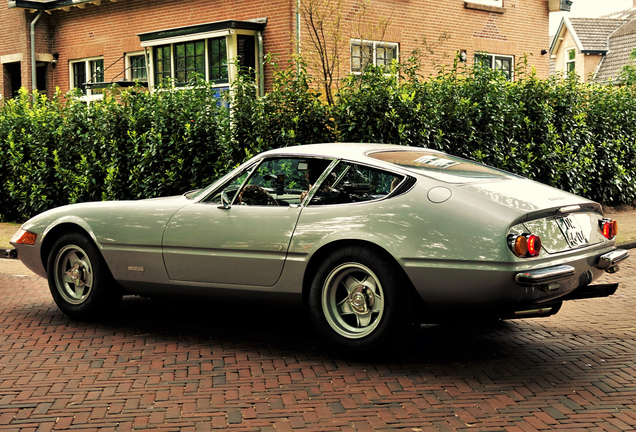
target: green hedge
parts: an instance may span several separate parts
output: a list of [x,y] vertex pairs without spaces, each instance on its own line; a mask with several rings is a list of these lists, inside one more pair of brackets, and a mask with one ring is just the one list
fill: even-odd
[[22,90],[17,98],[4,101],[0,111],[0,201],[0,220],[22,220],[59,205],[92,200],[149,198],[179,193],[203,186],[249,157],[267,149],[307,143],[335,141],[378,142],[430,147],[467,157],[609,204],[632,203],[636,197],[636,85],[619,87],[577,83],[575,77],[540,79],[521,62],[512,83],[493,70],[467,67],[460,62],[432,77],[422,78],[417,63],[394,64],[391,75],[378,68],[344,79],[334,106],[326,105],[303,67],[275,71],[273,91],[259,98],[248,74],[235,83],[231,93],[221,94],[207,83],[197,82],[187,89],[162,88],[150,94],[139,88],[118,92],[106,92],[104,99],[87,105],[75,93],[51,99]]

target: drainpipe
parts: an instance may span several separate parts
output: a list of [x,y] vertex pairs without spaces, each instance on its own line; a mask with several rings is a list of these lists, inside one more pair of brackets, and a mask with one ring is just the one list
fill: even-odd
[[300,47],[301,27],[300,22],[301,16],[300,12],[301,4],[301,0],[297,0],[296,17],[296,48],[297,60],[296,58],[297,64],[297,73],[300,74],[300,64],[299,66],[301,48]]
[[32,77],[32,89],[34,92],[37,88],[36,70],[35,47],[35,26],[38,21],[44,12],[40,11],[36,17],[33,20],[30,25],[31,50],[31,55]]
[[264,65],[263,40],[262,33],[260,30],[257,34],[258,55],[259,81],[259,92],[260,96],[264,96],[265,92],[264,91],[264,82],[265,84],[264,75]]

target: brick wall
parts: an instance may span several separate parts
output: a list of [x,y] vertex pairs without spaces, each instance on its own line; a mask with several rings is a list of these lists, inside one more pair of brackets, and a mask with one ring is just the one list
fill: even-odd
[[[279,64],[286,65],[295,47],[295,0],[133,0],[113,2],[105,0],[100,5],[84,4],[82,8],[72,7],[67,11],[58,10],[42,16],[36,27],[36,52],[45,54],[60,53],[57,67],[47,66],[49,95],[56,85],[64,92],[70,90],[69,60],[103,55],[106,81],[122,78],[125,65],[122,57],[125,53],[141,50],[138,33],[230,19],[243,20],[266,17],[269,21],[263,34],[265,53],[275,54]],[[548,77],[548,57],[540,54],[540,50],[549,48],[548,23],[548,2],[544,0],[503,0],[503,8],[486,7],[459,0],[371,0],[365,12],[364,4],[358,0],[342,0],[342,34],[345,42],[341,44],[342,73],[349,72],[349,37],[363,37],[399,43],[401,59],[406,59],[415,48],[426,53],[423,38],[435,46],[440,35],[446,34],[449,38],[434,48],[435,54],[422,57],[426,72],[434,73],[433,60],[450,64],[458,50],[465,50],[471,64],[476,51],[515,56],[517,62],[525,52],[531,54],[529,62],[541,77]],[[0,55],[22,53],[22,85],[30,87],[29,23],[37,15],[20,10],[0,8],[1,31],[9,36],[0,38]],[[311,55],[307,30],[302,26],[301,41],[303,54]],[[271,87],[271,74],[266,70],[266,86]],[[388,23],[384,31],[378,31],[380,21]]]
[[[377,38],[389,42],[399,43],[401,60],[405,60],[416,48],[427,55],[420,56],[426,73],[436,72],[433,63],[451,64],[457,52],[465,49],[469,64],[473,63],[475,52],[484,51],[493,54],[513,55],[516,63],[525,53],[530,54],[528,61],[540,77],[545,78],[549,75],[549,56],[540,54],[542,50],[549,50],[549,17],[548,2],[543,0],[504,0],[502,8],[487,7],[460,0],[433,1],[429,0],[394,0],[372,1],[365,12],[357,0],[343,0],[344,20],[343,32],[344,40],[342,68],[345,73],[349,70],[349,54],[348,39],[362,36],[370,39]],[[309,35],[304,28],[301,37],[306,54],[311,51]],[[389,22],[384,33],[378,31],[381,22]],[[429,53],[422,39],[426,39],[428,47],[433,49],[434,54]],[[439,44],[438,39],[445,34],[448,38]]]
[[[38,15],[37,13],[30,13],[22,9],[8,9],[3,5],[0,9],[0,28],[2,32],[0,39],[0,61],[3,65],[0,69],[0,81],[2,85],[0,92],[3,96],[11,96],[11,79],[8,72],[10,69],[14,70],[19,67],[21,85],[29,89],[32,87],[32,73],[30,31],[30,25]],[[51,47],[49,35],[50,16],[43,12],[35,26],[35,49],[37,65],[42,66],[48,79],[44,86],[51,89],[53,84],[50,78],[50,59]]]
[[26,41],[23,36],[25,33],[26,24],[24,11],[18,10],[8,10],[4,4],[0,8],[0,23],[2,23],[2,37],[0,37],[0,61],[2,64],[0,68],[0,82],[2,86],[0,89],[0,93],[4,97],[11,96],[11,79],[9,71],[19,66],[21,73],[21,81],[23,85],[30,80],[30,68],[27,73],[28,58],[25,57],[27,50]]
[[178,0],[130,0],[116,3],[105,1],[99,6],[87,4],[84,9],[72,8],[69,12],[55,11],[52,15],[52,30],[53,50],[60,55],[58,65],[55,71],[57,85],[64,91],[69,90],[69,60],[97,56],[104,56],[105,80],[109,81],[122,72],[125,67],[124,60],[120,58],[126,53],[142,50],[137,34],[172,28],[231,19],[236,20],[246,20],[265,17],[269,20],[263,35],[265,52],[272,52],[286,59],[290,51],[293,28],[291,19],[293,13],[291,0],[223,1],[195,0],[186,1]]

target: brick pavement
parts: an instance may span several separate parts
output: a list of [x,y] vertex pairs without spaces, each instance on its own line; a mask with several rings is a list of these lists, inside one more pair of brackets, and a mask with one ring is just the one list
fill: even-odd
[[217,428],[269,431],[301,430],[314,431],[350,430],[475,431],[520,431],[551,430],[623,431],[636,429],[636,258],[631,256],[618,274],[605,276],[604,281],[622,281],[619,291],[611,298],[568,302],[556,317],[505,322],[493,325],[424,326],[418,334],[413,347],[387,361],[348,360],[326,350],[301,312],[253,306],[197,303],[196,307],[134,298],[126,299],[111,320],[93,323],[71,321],[58,311],[51,299],[45,281],[29,273],[19,262],[0,259],[0,431],[97,430],[111,431],[152,430],[204,431]]

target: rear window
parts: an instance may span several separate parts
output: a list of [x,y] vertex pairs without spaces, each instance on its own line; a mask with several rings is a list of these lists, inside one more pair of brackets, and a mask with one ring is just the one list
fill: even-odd
[[372,153],[367,156],[403,167],[448,183],[470,183],[487,180],[499,180],[514,179],[519,177],[512,174],[481,164],[457,157],[424,149],[420,151],[387,151]]

